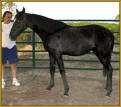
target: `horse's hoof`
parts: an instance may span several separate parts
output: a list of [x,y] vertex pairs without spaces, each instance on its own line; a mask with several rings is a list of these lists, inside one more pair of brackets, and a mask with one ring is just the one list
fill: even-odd
[[69,94],[65,92],[64,95],[64,97],[67,97],[65,98],[69,97]]
[[106,97],[110,97],[110,94],[108,93],[107,92]]
[[64,95],[65,98],[68,98],[70,96],[68,95]]
[[49,91],[52,89],[48,87],[47,86],[46,90]]
[[104,89],[107,90],[106,86]]
[[107,95],[104,97],[109,98],[110,98],[110,95],[105,94]]
[[49,91],[54,87],[54,85],[50,85],[45,89]]
[[110,90],[108,93],[107,91],[106,97],[108,97],[109,99],[111,92]]
[[69,94],[68,93],[64,93],[64,97],[67,98],[69,97]]

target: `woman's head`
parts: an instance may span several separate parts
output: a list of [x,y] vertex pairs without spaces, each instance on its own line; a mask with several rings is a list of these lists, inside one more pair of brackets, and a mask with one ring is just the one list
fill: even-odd
[[9,24],[11,20],[12,16],[12,12],[8,11],[5,11],[3,15],[3,20],[5,24]]

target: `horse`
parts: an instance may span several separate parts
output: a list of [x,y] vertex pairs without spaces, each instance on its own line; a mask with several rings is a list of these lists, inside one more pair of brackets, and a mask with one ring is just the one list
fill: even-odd
[[56,20],[41,15],[26,13],[25,10],[24,6],[22,11],[18,11],[18,9],[16,9],[17,14],[16,14],[14,23],[11,30],[10,35],[9,35],[12,41],[15,41],[19,35],[21,33],[28,27],[38,34],[38,35],[42,40],[45,50],[48,52],[50,61],[50,82],[48,88],[47,86],[47,90],[51,90],[54,86],[54,84],[55,64],[57,63],[63,82],[64,86],[64,94],[65,96],[69,96],[68,91],[69,93],[69,86],[67,81],[64,67],[63,56],[64,55],[79,56],[88,53],[89,51],[93,51],[103,66],[103,75],[107,77],[106,83],[106,87],[105,88],[107,92],[106,91],[106,96],[110,96],[110,95],[112,91],[112,79],[113,71],[111,63],[111,57],[113,49],[114,43],[114,37],[111,31],[106,28],[103,27],[95,24],[82,26],[71,26],[66,24],[66,23]]

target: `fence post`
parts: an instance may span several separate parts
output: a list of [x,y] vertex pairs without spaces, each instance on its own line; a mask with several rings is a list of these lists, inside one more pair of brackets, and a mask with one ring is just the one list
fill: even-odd
[[32,31],[32,68],[35,68],[35,33],[36,32]]

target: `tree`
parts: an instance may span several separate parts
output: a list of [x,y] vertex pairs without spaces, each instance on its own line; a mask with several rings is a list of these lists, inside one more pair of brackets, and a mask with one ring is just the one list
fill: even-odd
[[9,11],[11,11],[13,13],[13,17],[14,16],[16,12],[15,12],[17,5],[13,2],[2,2],[2,10]]
[[118,20],[120,19],[120,15],[119,14],[114,18]]

